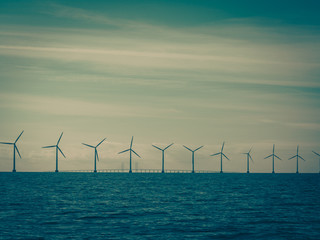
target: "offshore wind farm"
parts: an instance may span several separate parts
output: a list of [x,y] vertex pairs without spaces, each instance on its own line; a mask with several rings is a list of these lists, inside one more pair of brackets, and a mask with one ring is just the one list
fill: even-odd
[[163,239],[167,240],[194,239],[301,239],[319,240],[320,218],[319,209],[320,183],[320,13],[320,2],[313,0],[298,1],[202,0],[90,0],[60,0],[40,1],[2,0],[0,7],[0,239]]
[[[197,172],[206,173],[214,173],[215,171],[207,169],[205,170],[199,170],[195,171],[195,153],[199,150],[205,146],[201,146],[193,150],[185,145],[181,145],[192,153],[191,162],[192,170],[184,169],[165,169],[164,152],[174,144],[173,142],[165,147],[161,148],[153,144],[152,143],[152,147],[156,148],[162,152],[161,170],[157,169],[135,169],[135,172],[153,173],[157,173],[159,172],[163,173],[167,172],[174,173],[186,173],[190,172],[193,173]],[[132,153],[134,153],[137,157],[141,158],[141,156],[133,150],[133,141],[134,137],[132,136],[129,148],[118,153],[119,154],[129,152],[129,168],[128,172],[131,173],[133,172],[132,161]],[[81,144],[94,149],[94,166],[93,173],[99,172],[97,170],[97,161],[99,161],[99,157],[97,149],[107,138],[104,138],[95,146],[84,143]],[[56,156],[56,167],[55,172],[59,172],[58,167],[58,157],[60,152],[64,158],[66,158],[59,146],[60,141],[63,135],[63,131],[58,140],[56,145],[52,145],[43,147],[41,148],[55,148]],[[15,152],[17,151],[21,159],[21,156],[16,144],[19,139],[24,131],[23,130],[14,143],[6,142],[0,142],[0,144],[13,145],[14,149],[13,160],[13,168],[12,172],[16,172],[15,161]],[[230,161],[230,159],[223,153],[225,142],[223,142],[220,152],[209,155],[212,156],[220,156],[220,173],[223,173],[223,159],[225,158]],[[275,170],[274,158],[281,160],[275,153],[275,144],[273,144],[272,154],[264,158],[265,159],[272,158],[272,173],[275,174]],[[294,156],[289,158],[289,160],[296,158],[296,173],[299,174],[299,159],[304,161],[306,160],[299,155],[299,144],[297,147],[297,154]],[[241,153],[247,155],[247,169],[246,173],[250,173],[249,166],[249,160],[253,161],[251,154],[252,147],[247,153]],[[99,171],[101,172],[125,172],[125,169],[110,169],[105,169]],[[70,170],[69,168],[68,172],[90,172],[90,170]],[[317,152],[311,151],[318,156],[320,156]],[[319,174],[320,172],[320,164],[319,166]]]

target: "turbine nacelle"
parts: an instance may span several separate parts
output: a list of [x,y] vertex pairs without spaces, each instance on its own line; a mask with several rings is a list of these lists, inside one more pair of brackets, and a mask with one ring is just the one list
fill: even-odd
[[141,158],[140,155],[135,152],[132,148],[133,142],[133,137],[134,139],[133,135],[132,137],[130,145],[130,148],[120,152],[117,154],[121,154],[124,153],[128,151],[132,152],[137,156],[140,158]]
[[223,152],[224,147],[225,143],[224,141],[221,148],[221,151],[217,153],[210,155],[211,156],[221,155],[221,157],[224,157],[228,160],[230,160]]
[[304,158],[299,155],[299,144],[297,147],[297,154],[289,158],[288,160],[290,160],[294,158],[300,159],[299,158],[303,160],[304,161],[306,161]]
[[265,159],[272,157],[276,157],[277,159],[282,160],[281,158],[274,154],[275,150],[275,144],[273,144],[273,153],[270,155],[264,158]]
[[205,146],[201,146],[197,148],[194,150],[191,149],[183,145],[183,147],[184,147],[188,150],[194,153],[195,152],[202,148],[203,147]]
[[241,154],[247,155],[247,158],[251,160],[253,162],[254,162],[250,153],[251,153],[252,147],[251,148],[248,152],[244,153]]
[[153,145],[152,146],[157,149],[161,151],[164,151],[173,145],[175,143],[173,143],[169,145],[163,149],[160,148],[160,147]]

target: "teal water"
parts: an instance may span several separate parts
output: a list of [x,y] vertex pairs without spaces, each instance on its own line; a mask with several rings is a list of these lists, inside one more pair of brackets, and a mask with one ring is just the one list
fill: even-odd
[[304,239],[320,239],[320,174],[157,174],[95,173],[0,173],[0,239],[7,239]]

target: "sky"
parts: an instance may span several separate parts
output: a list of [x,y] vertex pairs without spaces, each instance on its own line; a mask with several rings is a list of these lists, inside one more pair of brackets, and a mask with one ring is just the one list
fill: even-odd
[[[175,144],[165,152],[165,169],[191,169],[191,154],[182,144],[194,149],[204,145],[196,154],[195,170],[220,171],[220,157],[209,155],[220,151],[221,145],[225,140],[224,152],[230,159],[223,162],[225,172],[246,172],[246,156],[242,154],[252,148],[253,162],[250,167],[252,172],[272,172],[272,159],[263,159],[272,153],[272,146],[276,143],[276,153],[282,160],[275,160],[275,172],[296,172],[296,161],[287,159],[295,154],[299,143],[301,156],[306,160],[299,163],[301,172],[319,172],[319,159],[312,151],[320,152],[320,28],[319,1],[235,1],[178,0],[148,1],[138,0],[98,1],[64,0],[41,1],[35,0],[25,1],[0,1],[0,141],[13,142],[23,129],[25,131],[17,143],[22,159],[16,158],[16,171],[55,171],[55,150],[40,147],[56,144],[60,134],[64,132],[60,145],[67,158],[60,157],[59,170],[93,170],[94,151],[80,143],[95,145],[106,137],[106,141],[98,148],[100,160],[97,164],[98,169],[110,169],[129,168],[129,154],[117,154],[129,147],[131,137],[135,136],[133,148],[142,157],[133,159],[133,168],[146,169],[161,169],[161,152],[150,145],[154,144],[160,147]],[[12,171],[12,146],[0,145],[0,171]]]

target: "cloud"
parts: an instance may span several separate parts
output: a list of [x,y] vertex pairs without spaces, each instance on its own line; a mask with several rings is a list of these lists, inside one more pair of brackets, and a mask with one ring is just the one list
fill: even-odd
[[160,118],[163,116],[170,117],[171,116],[175,118],[175,114],[179,113],[179,111],[173,108],[159,108],[155,109],[147,106],[133,106],[129,104],[122,105],[120,104],[113,104],[94,102],[64,98],[58,97],[60,98],[41,96],[14,94],[0,94],[1,103],[0,107],[4,108],[17,109],[36,112],[44,114],[55,115],[76,116],[108,117],[120,116],[123,117],[137,117],[156,118]]
[[[22,22],[18,25],[2,23],[0,33],[0,108],[3,121],[1,128],[3,135],[11,136],[12,128],[27,126],[29,141],[20,144],[30,166],[40,169],[48,169],[47,163],[54,167],[54,152],[38,151],[43,141],[52,142],[47,137],[53,136],[62,129],[68,132],[62,144],[69,160],[60,162],[68,169],[92,169],[92,151],[80,147],[80,138],[90,144],[99,135],[111,136],[111,143],[101,147],[99,168],[119,168],[122,161],[127,165],[129,156],[116,154],[127,147],[125,136],[129,133],[139,135],[148,143],[137,143],[134,148],[144,158],[139,160],[142,167],[157,168],[161,166],[161,154],[149,145],[156,139],[165,145],[174,141],[175,145],[167,153],[168,168],[190,169],[190,154],[181,145],[199,146],[203,143],[207,146],[197,153],[197,167],[218,170],[218,159],[211,159],[209,155],[219,150],[225,137],[227,141],[226,154],[233,160],[225,165],[231,170],[242,169],[245,158],[238,154],[254,145],[255,159],[263,158],[270,150],[274,141],[281,151],[294,149],[296,138],[308,146],[316,146],[319,139],[317,132],[319,128],[318,100],[320,84],[318,80],[320,60],[318,48],[319,31],[315,29],[272,24],[256,19],[232,19],[200,25],[185,26],[161,25],[116,18],[90,11],[53,4],[44,13],[50,15],[52,21],[67,22],[59,27],[46,26],[45,20],[42,26],[28,26]],[[268,169],[267,162],[257,163],[256,170]],[[23,149],[30,142],[40,145]],[[8,150],[1,149],[2,153],[11,154]],[[211,141],[219,144],[210,146]]]
[[99,14],[96,12],[89,11],[87,10],[74,7],[68,7],[68,6],[55,3],[51,2],[44,5],[43,9],[40,11],[44,14],[51,15],[57,18],[65,18],[70,19],[81,20],[85,22],[91,22],[118,27],[134,26],[134,24],[129,21],[121,19],[119,19],[115,20],[106,16]]
[[[117,75],[123,77],[133,76],[143,82],[143,78],[150,78],[157,76],[175,81],[196,81],[240,83],[281,86],[310,87],[320,87],[319,82],[314,78],[320,66],[320,59],[316,53],[317,45],[316,39],[320,34],[314,33],[309,36],[305,33],[303,40],[292,42],[284,42],[283,39],[291,39],[293,35],[280,33],[284,27],[263,27],[252,24],[252,20],[240,21],[234,20],[226,24],[216,24],[201,26],[180,28],[169,26],[152,25],[141,22],[115,19],[82,9],[68,7],[61,5],[53,4],[50,13],[56,17],[79,19],[117,26],[116,30],[112,28],[101,29],[68,28],[18,27],[4,26],[0,33],[3,38],[0,42],[0,55],[21,58],[31,59],[31,61],[51,62],[72,65],[85,65],[87,71],[100,73]],[[301,30],[291,29],[292,34]]]

